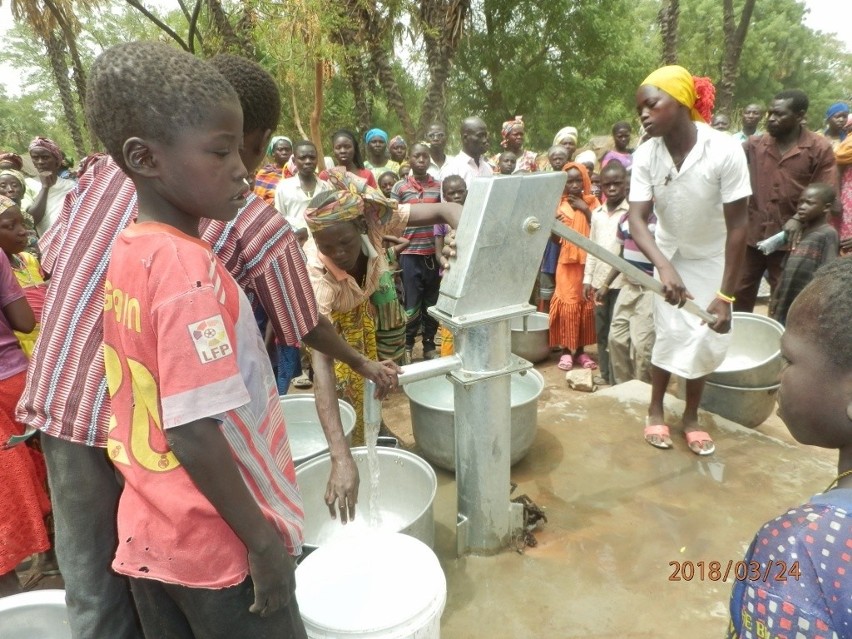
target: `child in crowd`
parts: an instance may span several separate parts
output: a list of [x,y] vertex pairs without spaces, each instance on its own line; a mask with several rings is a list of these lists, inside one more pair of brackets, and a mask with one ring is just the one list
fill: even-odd
[[[549,313],[551,300],[555,290],[555,276],[560,250],[560,239],[554,236],[548,239],[540,269],[538,287],[538,303],[539,311]],[[547,156],[550,168],[554,171],[562,171],[564,167],[569,161],[569,151],[561,144],[556,144],[549,149]]]
[[[13,331],[28,332],[35,327],[35,318],[5,256],[0,254],[0,448],[0,556],[0,598],[21,591],[15,569],[24,559],[33,554],[47,551],[50,546],[43,517],[50,511],[50,502],[43,486],[44,474],[39,472],[34,451],[27,445],[4,446],[10,437],[22,435],[25,429],[15,418],[15,406],[23,390],[28,362]],[[0,207],[15,206],[8,198],[0,197]]]
[[410,165],[407,161],[403,161],[400,165],[398,175],[400,180],[404,180],[411,174],[411,169]]
[[[435,250],[434,229],[432,224],[421,226],[408,226],[403,235],[412,242],[400,255],[405,293],[405,306],[408,317],[405,344],[408,359],[410,360],[417,334],[422,329],[423,359],[433,359],[438,357],[435,341],[438,325],[437,321],[426,310],[437,303],[440,281]],[[409,148],[409,157],[412,173],[405,181],[399,181],[393,186],[391,197],[402,204],[427,203],[441,202],[441,182],[428,173],[431,160],[429,147],[421,143],[416,143]]]
[[401,179],[394,171],[386,171],[379,176],[377,181],[379,190],[387,197],[391,197],[391,193],[394,185]]
[[[622,282],[621,276],[609,281],[610,266],[593,255],[587,255],[583,279],[584,298],[595,303],[595,329],[597,337],[598,363],[600,371],[599,383],[614,384],[614,378],[609,356],[608,343],[614,308],[618,298]],[[626,198],[628,176],[622,164],[613,161],[603,169],[601,176],[601,184],[606,196],[605,204],[595,209],[592,214],[590,237],[593,241],[612,253],[617,253],[619,249],[617,235],[619,221],[625,216],[629,207]]]
[[827,184],[817,183],[807,187],[800,197],[795,217],[803,223],[803,234],[801,240],[787,255],[780,281],[769,304],[769,316],[785,325],[790,307],[795,299],[810,281],[819,267],[837,257],[839,250],[839,237],[837,231],[827,223],[827,218],[835,201],[835,193],[833,188]]
[[38,336],[38,330],[47,287],[38,259],[26,250],[29,242],[29,237],[22,214],[18,206],[10,199],[0,195],[0,248],[6,256],[36,318],[36,327],[31,331],[15,333],[27,358],[31,356]]
[[579,164],[583,165],[586,169],[589,176],[591,178],[595,171],[597,158],[594,151],[590,149],[583,151],[577,155],[574,161]]
[[[555,278],[556,287],[550,306],[550,346],[562,346],[562,354],[557,365],[560,370],[571,371],[576,363],[587,369],[593,369],[597,366],[590,356],[584,352],[584,346],[596,343],[594,302],[584,296],[583,286],[586,252],[569,242],[562,239]],[[591,184],[588,173],[582,164],[570,162],[562,169],[568,174],[564,193],[557,212],[557,218],[569,227],[585,236],[589,236],[592,211],[600,206],[600,202],[591,195]]]
[[[466,200],[467,188],[464,179],[456,175],[450,175],[442,181],[442,196],[444,201],[455,203],[463,206]],[[442,278],[444,273],[449,266],[448,258],[443,254],[445,245],[453,240],[455,231],[445,224],[436,224],[434,228],[436,253],[441,267],[440,274]],[[440,324],[438,333],[440,340],[440,355],[443,357],[454,354],[454,334],[445,326]]]
[[390,139],[388,146],[388,151],[391,161],[401,164],[407,159],[408,146],[404,138],[399,135],[397,135]]
[[766,523],[756,534],[743,560],[750,574],[769,578],[735,579],[731,595],[728,639],[750,639],[784,637],[807,639],[849,637],[852,626],[852,582],[849,577],[852,542],[852,370],[852,328],[847,315],[852,302],[852,260],[836,260],[818,271],[790,308],[786,330],[781,339],[781,355],[785,363],[781,376],[777,411],[794,438],[803,444],[838,450],[837,476],[822,493]]
[[[225,77],[211,65],[165,44],[137,42],[115,46],[99,56],[90,71],[86,110],[91,126],[113,159],[134,182],[138,200],[138,222],[119,233],[108,266],[103,324],[106,377],[111,401],[110,457],[126,480],[118,508],[118,546],[112,568],[129,578],[145,635],[152,637],[306,637],[294,594],[294,568],[291,556],[300,552],[303,514],[289,443],[267,354],[246,295],[199,235],[200,219],[232,220],[251,193],[240,152],[243,144],[243,113],[237,93]],[[170,113],[163,119],[151,104]]]
[[517,156],[514,152],[506,150],[502,152],[498,155],[498,171],[500,175],[511,175],[514,173],[517,163]]
[[[612,312],[612,318],[609,330],[608,352],[613,383],[620,384],[635,379],[648,383],[651,381],[651,357],[655,339],[654,316],[654,293],[644,288],[630,278],[623,276],[620,292]],[[620,256],[650,276],[654,276],[654,266],[637,246],[630,233],[628,215],[624,213],[620,218],[616,237],[620,247]],[[651,212],[648,221],[648,229],[653,237],[656,229],[656,216]],[[608,287],[619,275],[619,270],[612,268],[605,282]]]
[[605,167],[610,161],[615,160],[621,163],[626,169],[630,169],[632,164],[632,150],[629,146],[632,131],[629,123],[625,121],[619,121],[614,124],[611,132],[614,145],[613,149],[606,152],[601,159],[601,166]]
[[599,200],[603,201],[602,197],[602,193],[601,174],[595,172],[590,173],[591,189],[591,194]]
[[4,168],[0,170],[0,194],[9,198],[17,205],[23,217],[25,227],[28,235],[27,250],[35,256],[39,256],[38,241],[38,235],[35,229],[35,222],[32,216],[25,211],[26,182],[23,173],[13,168]]

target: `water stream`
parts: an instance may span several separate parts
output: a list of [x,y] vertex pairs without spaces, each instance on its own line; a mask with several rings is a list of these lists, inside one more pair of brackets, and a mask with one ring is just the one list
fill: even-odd
[[377,444],[381,421],[380,414],[378,419],[367,421],[369,411],[365,411],[365,441],[366,445],[370,487],[370,495],[368,508],[369,516],[369,527],[375,529],[382,528],[382,516],[380,506],[380,473]]

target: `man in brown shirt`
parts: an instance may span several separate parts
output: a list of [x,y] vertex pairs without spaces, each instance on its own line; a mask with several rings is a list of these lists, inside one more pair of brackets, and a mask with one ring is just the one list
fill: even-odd
[[761,277],[766,270],[773,292],[778,283],[787,251],[781,250],[764,256],[756,247],[756,243],[786,229],[794,245],[801,235],[802,225],[795,216],[800,195],[809,184],[819,182],[836,185],[837,178],[834,155],[829,140],[802,126],[809,104],[808,96],[800,90],[787,90],[776,95],[767,110],[766,135],[749,138],[744,144],[751,179],[752,193],[748,206],[748,221],[747,252],[738,289],[735,294],[734,311],[753,312]]

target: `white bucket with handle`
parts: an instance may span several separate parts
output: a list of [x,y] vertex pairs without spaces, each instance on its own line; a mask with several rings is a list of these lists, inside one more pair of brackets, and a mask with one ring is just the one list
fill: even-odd
[[309,554],[296,570],[296,596],[309,639],[440,639],[440,618],[446,602],[446,580],[436,555],[426,544],[405,534],[365,531],[363,535],[344,537],[321,546]]

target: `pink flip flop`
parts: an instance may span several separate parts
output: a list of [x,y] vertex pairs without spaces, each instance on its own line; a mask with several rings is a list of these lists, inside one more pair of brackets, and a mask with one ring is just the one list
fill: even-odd
[[557,367],[561,370],[566,371],[571,371],[573,368],[573,357],[569,354],[565,354],[560,357]]
[[595,369],[598,367],[592,358],[585,353],[582,353],[578,358],[578,363],[581,364],[584,369]]
[[[691,451],[696,455],[703,456],[712,455],[715,451],[715,445],[712,439],[708,433],[703,431],[684,432],[686,441]],[[709,441],[710,447],[706,449],[701,448],[700,445]],[[693,444],[698,444],[699,448],[693,448]]]

